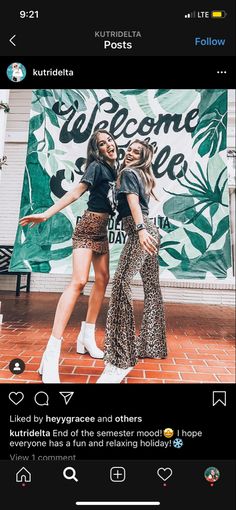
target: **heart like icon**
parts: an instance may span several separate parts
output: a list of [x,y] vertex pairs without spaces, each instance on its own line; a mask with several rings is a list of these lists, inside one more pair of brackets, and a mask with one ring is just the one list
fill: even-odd
[[24,394],[21,392],[13,392],[9,393],[9,400],[16,405],[18,405],[24,398]]
[[172,476],[173,472],[171,468],[169,467],[163,468],[165,467],[162,467],[157,470],[157,475],[164,481],[166,481]]

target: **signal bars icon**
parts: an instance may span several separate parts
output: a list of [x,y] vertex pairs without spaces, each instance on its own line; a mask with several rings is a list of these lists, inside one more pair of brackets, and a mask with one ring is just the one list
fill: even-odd
[[192,11],[191,13],[188,13],[183,16],[186,18],[195,18],[196,16],[196,11]]

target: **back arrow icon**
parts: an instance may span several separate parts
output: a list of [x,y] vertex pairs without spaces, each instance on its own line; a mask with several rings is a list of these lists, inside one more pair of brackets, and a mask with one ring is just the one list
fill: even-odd
[[16,36],[16,34],[12,36],[9,40],[9,41],[13,46],[17,46],[16,45],[13,41],[13,40]]

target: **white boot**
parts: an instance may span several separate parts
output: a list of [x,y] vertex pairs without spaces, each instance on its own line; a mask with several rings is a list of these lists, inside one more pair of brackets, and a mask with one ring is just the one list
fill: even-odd
[[119,368],[115,366],[110,363],[107,363],[103,372],[99,378],[96,382],[96,384],[105,383],[120,383],[124,378],[134,367],[129,367],[125,369]]
[[81,354],[85,354],[87,352],[89,353],[91,357],[96,358],[102,359],[104,355],[103,351],[97,347],[95,337],[95,324],[90,324],[83,321],[81,326],[81,330],[77,338],[77,353]]
[[58,339],[51,335],[43,355],[39,369],[39,373],[42,375],[42,379],[43,383],[60,383],[59,374],[59,361],[61,346],[62,338]]
[[81,329],[79,335],[77,337],[77,353],[81,354],[85,354],[86,351],[84,346],[83,342],[85,327],[86,322],[84,321],[82,321],[81,324]]

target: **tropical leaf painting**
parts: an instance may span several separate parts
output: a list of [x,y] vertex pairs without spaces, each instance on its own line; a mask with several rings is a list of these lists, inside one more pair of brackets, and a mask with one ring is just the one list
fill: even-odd
[[207,154],[211,157],[218,151],[219,152],[226,147],[226,137],[227,111],[225,107],[227,97],[227,91],[223,91],[208,107],[204,112],[197,127],[196,128],[193,134],[194,140],[193,147],[197,145],[199,154],[203,156]]
[[[159,260],[162,277],[174,279],[208,279],[227,278],[231,273],[231,257],[226,148],[227,130],[227,91],[223,89],[108,89],[38,89],[33,91],[27,154],[21,200],[20,216],[43,211],[55,203],[78,182],[83,174],[88,141],[93,131],[100,128],[106,129],[112,133],[119,147],[119,160],[122,161],[126,148],[131,140],[136,138],[150,142],[154,147],[153,170],[156,181],[156,192],[158,201],[150,201],[150,216],[160,229],[161,241]],[[32,229],[18,227],[10,270],[60,273],[71,273],[72,236],[73,230],[87,206],[88,193],[46,222]],[[122,224],[117,225],[114,217],[109,220],[110,269],[113,274],[126,239]]]

